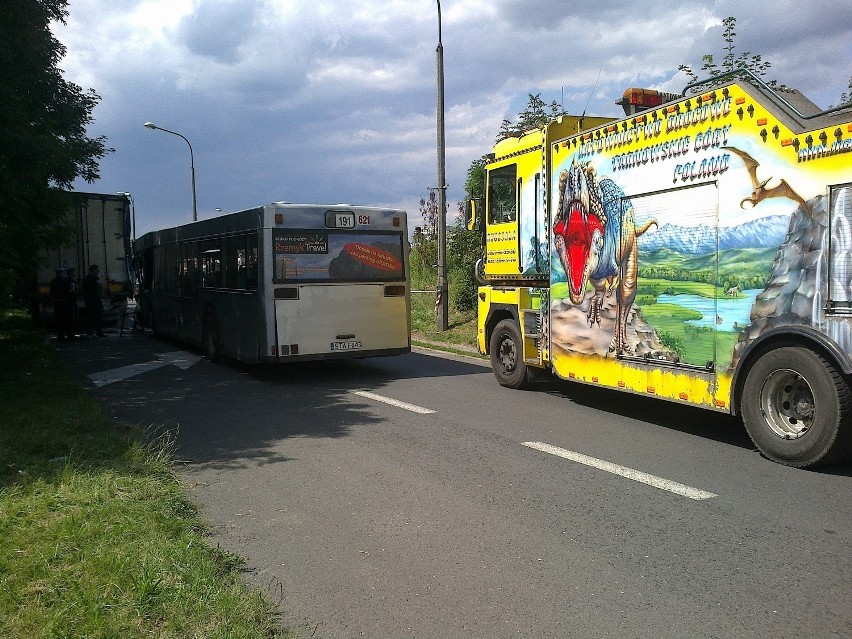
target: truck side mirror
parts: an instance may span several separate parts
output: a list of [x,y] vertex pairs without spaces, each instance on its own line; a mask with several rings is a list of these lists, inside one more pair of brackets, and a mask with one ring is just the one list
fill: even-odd
[[467,230],[471,231],[479,229],[481,226],[481,217],[480,213],[483,205],[482,198],[472,198],[467,201],[465,209],[466,219],[466,226]]

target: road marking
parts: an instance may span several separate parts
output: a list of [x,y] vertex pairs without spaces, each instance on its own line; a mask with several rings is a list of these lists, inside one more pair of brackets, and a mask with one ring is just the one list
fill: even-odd
[[202,358],[197,355],[183,351],[155,354],[157,359],[153,361],[134,364],[87,375],[97,388],[130,378],[149,371],[154,370],[170,365],[174,365],[185,371]]
[[420,414],[428,414],[435,413],[435,411],[427,408],[422,407],[390,398],[380,395],[365,391],[349,391],[353,394],[366,398],[381,402]]
[[696,500],[710,499],[718,495],[646,473],[610,462],[540,442],[521,442],[524,446],[596,468],[667,491]]

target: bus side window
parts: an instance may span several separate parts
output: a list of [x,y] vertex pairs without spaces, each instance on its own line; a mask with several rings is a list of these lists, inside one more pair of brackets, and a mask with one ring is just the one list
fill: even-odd
[[245,243],[244,236],[232,236],[224,239],[222,243],[222,257],[221,261],[222,275],[222,285],[226,288],[234,289],[238,288],[240,245]]
[[249,235],[247,245],[247,265],[246,288],[250,290],[256,290],[258,285],[258,241],[256,235]]
[[221,286],[221,240],[216,240],[208,240],[201,243],[200,250],[200,257],[202,272],[202,288],[217,288]]
[[183,296],[192,297],[196,294],[196,290],[199,284],[198,279],[197,255],[198,251],[198,245],[194,242],[189,242],[182,245],[181,249],[182,253],[181,260],[182,260],[180,286]]
[[247,258],[245,246],[242,246],[236,249],[237,275],[237,288],[243,290],[247,288]]

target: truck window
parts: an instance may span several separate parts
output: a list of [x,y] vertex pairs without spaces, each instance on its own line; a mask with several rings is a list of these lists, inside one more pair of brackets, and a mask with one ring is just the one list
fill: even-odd
[[513,221],[517,219],[517,195],[516,191],[517,175],[517,165],[513,164],[488,171],[488,190],[489,224],[495,224]]

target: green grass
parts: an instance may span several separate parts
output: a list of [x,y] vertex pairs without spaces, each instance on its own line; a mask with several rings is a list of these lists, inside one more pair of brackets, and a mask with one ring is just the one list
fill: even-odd
[[701,314],[696,311],[673,304],[658,303],[641,307],[642,318],[654,327],[660,336],[672,340],[678,347],[677,349],[684,362],[701,366],[714,359],[714,339],[716,351],[719,355],[720,362],[729,361],[728,357],[732,352],[738,337],[736,333],[704,329],[687,324],[688,320],[701,319]]
[[435,310],[435,296],[431,293],[412,294],[412,337],[415,341],[444,343],[450,346],[476,347],[476,310],[468,311],[457,311],[451,302],[449,306],[448,322],[449,330],[437,332],[437,314]]
[[454,302],[459,284],[453,277],[449,277],[448,331],[437,331],[437,314],[435,306],[435,291],[437,279],[437,270],[430,265],[424,265],[417,255],[412,254],[412,289],[425,292],[411,294],[412,341],[417,343],[441,346],[446,349],[469,353],[469,349],[476,347],[477,324],[477,309],[460,311],[455,306]]
[[698,282],[648,278],[639,278],[638,294],[643,294],[650,291],[657,291],[656,294],[667,293],[676,295],[681,294],[693,294],[708,298],[723,297],[725,292],[713,284]]
[[55,350],[20,312],[0,311],[0,564],[0,637],[54,638],[144,638],[226,637],[267,638],[288,636],[276,626],[271,606],[242,580],[240,558],[210,546],[204,538],[205,527],[171,467],[171,442],[161,437],[152,443],[142,433],[112,422],[82,388],[61,366]]
[[[717,287],[711,284],[696,282],[646,278],[640,278],[637,295],[652,295],[656,296],[666,292],[673,294],[693,294],[711,298],[716,296]],[[570,293],[567,282],[559,282],[551,285],[551,299],[567,299]],[[591,285],[587,284],[587,291],[592,289]],[[722,291],[719,296],[723,295]]]

